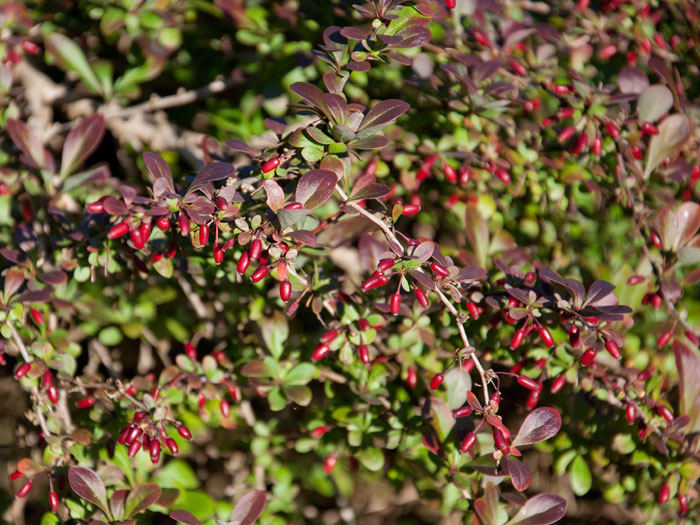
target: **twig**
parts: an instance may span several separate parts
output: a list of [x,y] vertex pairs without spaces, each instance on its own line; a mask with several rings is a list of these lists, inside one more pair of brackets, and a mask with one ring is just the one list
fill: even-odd
[[[403,247],[392,230],[381,220],[354,202],[347,202],[348,197],[340,187],[336,184],[336,190],[346,205],[351,207],[374,223],[377,224],[390,241],[394,242],[404,252]],[[463,342],[466,348],[470,348],[471,346],[458,311],[450,301],[437,286],[434,290],[455,319]],[[485,402],[487,406],[489,402],[489,396],[487,383],[485,375],[485,371],[478,358],[475,352],[471,352],[470,356],[481,377]]]
[[186,296],[190,302],[196,313],[199,318],[204,319],[207,317],[206,309],[200,298],[197,294],[194,294],[191,286],[189,282],[180,274],[177,278],[178,282],[185,293]]
[[[40,397],[39,389],[35,386],[31,388],[34,400],[34,412],[36,413],[39,423],[39,425],[45,437],[51,436],[51,432],[48,429],[44,415],[39,406],[38,401]],[[11,321],[7,323],[10,325],[12,337],[26,363],[30,363],[33,361],[30,356],[13,323]]]

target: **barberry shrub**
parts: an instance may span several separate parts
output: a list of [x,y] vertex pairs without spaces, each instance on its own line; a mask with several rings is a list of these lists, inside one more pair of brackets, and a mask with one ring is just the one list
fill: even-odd
[[4,438],[1,512],[10,523],[161,523],[438,522],[441,518],[489,525],[582,522],[696,523],[700,437],[700,234],[698,134],[698,9],[692,2],[607,0],[548,3],[510,1],[370,0],[363,4],[217,1],[114,3],[78,0],[62,10],[40,1],[2,3],[0,230],[3,282],[0,293],[0,357],[7,426]]

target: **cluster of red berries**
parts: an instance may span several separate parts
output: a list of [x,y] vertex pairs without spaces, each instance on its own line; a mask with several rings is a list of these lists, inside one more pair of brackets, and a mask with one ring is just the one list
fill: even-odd
[[[174,455],[178,454],[179,450],[177,443],[173,438],[169,437],[165,429],[165,423],[161,422],[159,425],[151,421],[146,420],[147,413],[140,411],[135,413],[133,420],[131,423],[122,429],[117,442],[128,447],[128,456],[133,459],[140,450],[148,451],[152,463],[155,464],[160,460],[161,452],[161,444],[168,449]],[[175,427],[179,435],[188,440],[192,438],[189,430],[185,425],[172,423]]]

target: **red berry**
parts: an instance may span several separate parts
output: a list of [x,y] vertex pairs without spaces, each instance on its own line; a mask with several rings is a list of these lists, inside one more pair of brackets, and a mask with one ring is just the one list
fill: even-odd
[[518,375],[517,381],[520,385],[530,390],[535,390],[539,389],[538,383],[534,380],[528,377],[523,375]]
[[468,432],[465,436],[460,446],[460,452],[465,453],[469,451],[473,447],[477,440],[477,435],[473,432]]
[[571,91],[569,87],[565,85],[555,85],[554,88],[554,92],[557,94],[567,94],[571,93]]
[[657,342],[657,348],[661,348],[665,346],[670,340],[673,334],[673,330],[670,330],[670,331],[663,333],[659,338]]
[[363,291],[367,291],[373,288],[380,287],[388,283],[388,279],[384,275],[380,274],[373,274],[363,283],[362,287]]
[[551,386],[550,391],[553,395],[559,392],[563,388],[566,379],[564,374],[562,374],[555,379]]
[[145,245],[145,243],[140,229],[134,229],[129,232],[131,242],[137,250],[141,250]]
[[617,48],[614,44],[610,44],[599,51],[599,54],[600,58],[604,59],[608,59],[615,55],[617,52]]
[[605,346],[610,355],[615,359],[620,359],[621,357],[621,353],[618,345],[615,341],[611,340],[606,340],[605,342]]
[[59,495],[55,492],[51,491],[49,494],[49,501],[51,512],[56,513],[58,509],[60,502]]
[[579,328],[575,325],[572,324],[569,330],[569,341],[572,347],[577,347],[580,343],[580,332]]
[[208,244],[209,236],[209,226],[206,224],[202,224],[201,226],[200,224],[199,235],[199,242],[201,246],[204,246]]
[[324,461],[324,472],[329,476],[334,469],[337,463],[337,456],[334,454],[329,455]]
[[367,165],[365,168],[364,174],[367,175],[371,175],[369,176],[375,175],[377,167],[378,167],[378,163],[377,159],[373,158]]
[[17,498],[25,498],[32,488],[33,484],[33,480],[29,478],[22,486],[18,491],[16,495]]
[[661,487],[659,491],[658,498],[658,500],[660,504],[664,504],[668,502],[670,495],[670,489],[669,484],[665,482]]
[[142,445],[141,441],[135,441],[129,446],[128,453],[128,457],[133,458],[134,458],[141,448]]
[[650,238],[653,244],[657,249],[662,250],[663,250],[663,245],[661,239],[657,233],[653,231],[650,234]]
[[662,306],[663,302],[663,298],[659,293],[655,294],[651,297],[651,302],[654,309],[658,309]]
[[149,448],[150,458],[152,463],[155,464],[159,462],[161,451],[161,445],[159,439],[154,439],[150,444]]
[[190,220],[186,214],[182,213],[178,218],[178,225],[181,236],[187,236],[190,232]]
[[645,133],[649,135],[658,135],[659,131],[657,127],[653,124],[648,122],[643,122],[641,126],[641,130]]
[[267,173],[274,170],[279,166],[281,161],[278,157],[277,157],[270,159],[263,164],[261,168],[262,173]]
[[512,59],[509,61],[511,69],[513,70],[513,72],[520,76],[526,76],[527,74],[527,69],[518,60]]
[[477,319],[479,318],[479,313],[478,306],[473,302],[468,302],[467,304],[466,302],[466,307],[469,313],[472,318]]
[[491,44],[488,38],[485,33],[481,29],[476,28],[471,31],[476,41],[481,45],[485,47],[490,48]]
[[172,455],[177,455],[179,451],[179,448],[176,442],[173,438],[168,437],[165,442]]
[[243,252],[239,258],[237,265],[237,269],[238,273],[243,274],[247,269],[249,265],[250,260],[248,252]]
[[395,261],[392,259],[382,259],[377,265],[377,271],[381,272],[385,272],[390,269],[395,265]]
[[280,297],[282,301],[287,302],[290,298],[292,290],[292,286],[289,280],[285,280],[280,283]]
[[456,0],[445,0],[445,3],[448,9],[454,9],[456,6]]
[[104,212],[104,208],[103,203],[98,201],[99,202],[94,202],[87,205],[87,211],[91,213],[96,214],[102,213]]
[[618,128],[613,122],[609,121],[605,124],[606,129],[608,133],[613,139],[617,139],[618,138],[620,133]]
[[318,346],[317,346],[315,350],[313,352],[311,358],[314,361],[318,361],[320,360],[328,354],[330,350],[329,346],[326,344],[322,344]]
[[411,366],[410,365],[407,369],[407,382],[408,386],[412,389],[416,387],[417,383],[417,374],[415,368]]
[[415,287],[414,290],[414,295],[416,299],[423,308],[427,308],[429,305],[429,300],[426,294],[421,288]]
[[156,221],[157,226],[163,231],[167,231],[170,227],[170,223],[167,217],[165,216],[160,216]]
[[455,169],[450,165],[445,162],[443,168],[443,172],[447,181],[453,184],[457,182],[457,173]]
[[688,506],[688,498],[686,494],[679,494],[678,497],[679,506],[679,510],[681,515],[685,515],[687,512],[689,507]]
[[58,402],[58,398],[59,396],[57,388],[55,385],[52,384],[48,386],[47,391],[47,396],[49,400],[52,404],[56,404]]
[[504,169],[497,169],[496,171],[496,175],[502,183],[508,185],[511,181],[511,177],[508,171]]
[[225,209],[228,205],[228,203],[226,199],[220,196],[216,197],[215,202],[216,206],[221,210]]
[[310,433],[311,436],[315,438],[319,438],[321,437],[330,430],[330,427],[326,425],[320,425],[312,430]]
[[31,363],[24,362],[15,371],[14,376],[16,379],[20,379],[26,375],[29,371],[31,368]]
[[539,334],[542,341],[547,347],[551,347],[555,344],[552,336],[549,330],[545,327],[540,327],[538,331]]
[[390,305],[390,310],[393,315],[397,315],[401,304],[401,297],[400,293],[395,293],[391,296]]
[[42,326],[44,323],[44,314],[40,311],[34,308],[30,308],[30,314],[32,318],[37,325]]
[[24,40],[21,45],[23,50],[27,53],[32,55],[36,55],[39,51],[39,46],[35,43],[28,40]]
[[358,349],[359,358],[362,363],[365,364],[369,364],[370,361],[368,349],[367,345],[363,344],[361,344]]
[[567,119],[573,117],[575,113],[575,109],[570,107],[568,108],[562,108],[558,110],[556,115],[558,119],[562,120]]
[[262,243],[260,239],[254,239],[251,243],[251,245],[248,252],[251,260],[257,260],[260,256],[262,249]]
[[493,428],[493,434],[494,444],[497,449],[507,454],[510,449],[508,444],[501,430],[497,428]]
[[581,361],[581,365],[585,367],[589,365],[594,359],[596,355],[596,351],[593,349],[587,349],[582,356]]
[[440,387],[444,379],[444,374],[440,373],[438,373],[431,379],[430,386],[431,390],[435,390]]
[[177,244],[174,240],[169,244],[168,249],[166,255],[169,258],[173,258],[177,252]]
[[223,260],[224,256],[224,252],[220,243],[215,243],[213,247],[213,252],[214,260],[216,264],[220,264]]
[[596,135],[593,141],[592,146],[592,150],[595,156],[600,157],[602,150],[602,141],[599,135]]
[[524,338],[525,334],[525,330],[521,328],[516,331],[513,336],[511,340],[510,347],[514,350],[518,348],[521,344]]
[[450,274],[449,270],[440,264],[435,262],[430,265],[430,267],[434,274],[435,274],[440,277],[448,277]]
[[403,205],[402,215],[413,215],[419,212],[421,209],[420,205],[412,204],[407,204]]
[[223,398],[220,402],[220,411],[222,415],[224,418],[228,418],[230,415],[230,405],[228,401],[224,399]]
[[370,325],[367,319],[363,318],[358,321],[358,326],[361,331],[365,331],[369,329],[370,327]]
[[184,425],[181,425],[177,427],[177,429],[178,433],[185,439],[189,440],[190,438],[191,440],[191,434],[188,428]]
[[144,220],[141,224],[139,229],[141,234],[142,239],[144,243],[147,242],[150,236],[152,227],[152,224],[150,219],[146,220]]
[[10,474],[9,479],[10,481],[14,481],[18,479],[20,479],[25,476],[20,472],[21,471],[15,470],[14,472]]
[[95,398],[91,396],[89,396],[79,400],[76,404],[77,408],[83,409],[86,408],[92,407],[95,403]]
[[558,138],[559,143],[564,143],[571,139],[575,132],[575,128],[573,126],[569,126],[559,133]]
[[573,155],[578,155],[584,151],[588,145],[588,137],[585,132],[579,135],[572,151]]
[[286,205],[285,205],[284,209],[293,209],[291,210],[298,209],[302,209],[303,207],[303,205],[301,203],[297,202],[292,202]]
[[628,404],[625,411],[626,419],[629,424],[633,424],[636,419],[636,409],[634,405],[630,404]]
[[469,406],[464,406],[454,411],[454,417],[457,418],[465,417],[470,415],[473,411],[473,409]]
[[319,341],[322,343],[329,343],[336,339],[339,334],[338,330],[334,329],[328,331],[322,335]]
[[656,410],[657,414],[661,416],[665,419],[670,423],[674,421],[674,416],[671,410],[667,407],[663,405],[657,405]]
[[470,179],[470,177],[471,173],[469,167],[465,167],[460,169],[459,174],[459,181],[461,186],[466,186]]
[[137,426],[133,426],[127,433],[124,442],[126,444],[131,444],[136,441],[137,441],[140,436],[142,432],[141,428]]
[[116,239],[125,235],[129,232],[129,226],[125,222],[121,222],[121,223],[114,225],[109,231],[107,235],[109,239]]
[[538,390],[532,390],[530,393],[526,402],[526,407],[530,410],[534,409],[537,405],[541,393],[541,389],[536,389]]
[[197,353],[195,347],[188,341],[183,344],[186,353],[189,358],[193,361],[197,359]]

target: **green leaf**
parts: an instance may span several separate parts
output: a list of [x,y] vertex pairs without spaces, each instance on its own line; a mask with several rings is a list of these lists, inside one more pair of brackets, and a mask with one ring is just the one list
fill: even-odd
[[289,330],[287,318],[281,311],[276,311],[271,317],[264,318],[261,323],[261,331],[266,345],[275,358],[279,359],[284,351],[285,344],[289,334]]
[[110,326],[105,328],[101,330],[98,336],[99,341],[103,344],[107,346],[114,346],[120,343],[123,339],[123,335],[120,329],[114,326]]
[[318,368],[310,363],[300,363],[287,372],[284,377],[284,384],[291,386],[305,385],[309,382],[318,374]]
[[158,472],[154,479],[161,487],[168,488],[177,488],[185,490],[195,489],[199,486],[199,482],[195,473],[192,469],[189,464],[184,461],[179,459],[175,459],[165,464]]
[[164,257],[159,260],[153,265],[156,271],[162,276],[167,279],[171,278],[173,273],[173,265],[171,259]]
[[452,410],[459,408],[466,402],[466,395],[467,391],[471,390],[472,383],[468,372],[464,369],[460,370],[458,367],[452,367],[444,376],[444,381],[447,391],[447,403]]
[[570,466],[569,472],[570,476],[570,484],[573,492],[578,496],[583,496],[589,491],[592,485],[592,476],[589,468],[584,458],[579,454],[573,461]]
[[384,466],[384,455],[382,451],[375,447],[366,447],[357,452],[357,458],[364,467],[373,472],[379,471]]
[[267,397],[269,405],[271,410],[275,411],[279,411],[285,408],[287,404],[287,400],[282,394],[280,387],[273,387],[268,393]]
[[65,70],[74,72],[78,74],[86,88],[93,92],[101,94],[103,93],[101,85],[97,77],[89,64],[85,55],[80,47],[68,37],[57,32],[53,32],[46,37],[46,45],[47,49],[56,59],[59,65]]
[[312,392],[310,388],[306,386],[290,386],[288,387],[284,387],[284,390],[286,397],[295,403],[301,406],[308,406],[312,399]]

